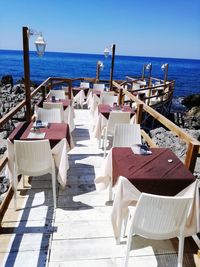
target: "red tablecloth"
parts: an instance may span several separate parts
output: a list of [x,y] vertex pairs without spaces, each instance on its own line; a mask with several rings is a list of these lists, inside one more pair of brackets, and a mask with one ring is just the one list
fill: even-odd
[[[108,119],[111,111],[118,111],[116,110],[112,107],[109,105],[103,104],[99,104],[98,107],[98,112],[102,114],[104,117]],[[131,112],[131,118],[135,113],[136,112],[132,110],[130,106],[126,106],[126,105],[122,107],[121,110],[121,111],[119,110],[120,113],[122,111],[126,112]]]
[[[164,195],[175,195],[192,183],[196,179],[193,175],[184,165],[170,149],[164,148],[151,148],[152,154],[150,155],[135,155],[131,148],[116,148],[118,147],[112,149],[112,159],[113,181],[113,186],[117,180],[120,175],[126,177],[139,191],[148,193]],[[167,161],[172,158],[172,163]]]
[[[65,123],[49,123],[49,126],[44,128],[40,128],[39,132],[45,132],[45,136],[44,139],[49,139],[51,147],[52,148],[61,140],[64,138],[66,138],[69,145],[70,147],[70,136],[69,125]],[[33,122],[31,122],[26,129],[22,135],[21,134],[20,140],[31,140],[27,138],[29,134],[31,129],[33,126]]]

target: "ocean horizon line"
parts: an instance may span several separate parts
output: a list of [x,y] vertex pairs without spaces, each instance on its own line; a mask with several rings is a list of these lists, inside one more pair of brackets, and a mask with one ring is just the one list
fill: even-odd
[[[127,55],[115,54],[115,57],[126,57],[143,58],[147,58],[164,59],[170,59],[185,60],[189,60],[200,61],[200,58],[190,58],[178,57],[156,56],[151,56],[133,55]],[[102,56],[100,57],[104,56],[102,52],[102,54],[94,53],[75,52],[55,51],[45,51],[45,53],[53,53],[64,54],[81,55],[87,55]],[[1,47],[0,51],[20,52],[24,53],[22,49],[2,49]],[[33,53],[37,53],[36,50],[31,50],[28,52]]]

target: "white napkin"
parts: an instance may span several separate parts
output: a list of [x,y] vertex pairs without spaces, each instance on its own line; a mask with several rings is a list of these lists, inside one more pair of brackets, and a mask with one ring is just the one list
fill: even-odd
[[43,133],[37,132],[30,132],[27,138],[30,139],[43,139],[45,137],[45,133],[41,132]]

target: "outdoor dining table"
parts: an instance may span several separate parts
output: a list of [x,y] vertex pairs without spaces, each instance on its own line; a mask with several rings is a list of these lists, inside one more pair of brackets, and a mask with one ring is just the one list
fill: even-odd
[[192,196],[194,200],[193,204],[187,224],[187,228],[186,235],[195,235],[199,230],[199,198],[197,180],[193,175],[170,149],[166,148],[150,148],[152,154],[146,155],[136,154],[135,155],[131,147],[113,147],[109,152],[99,176],[95,180],[97,190],[101,190],[107,188],[111,183],[114,188],[115,194],[111,218],[113,227],[114,235],[118,244],[121,233],[122,221],[127,218],[129,205],[135,205],[141,194],[143,192],[154,194],[171,196],[180,195]]
[[97,113],[94,118],[94,128],[93,133],[94,137],[100,140],[102,131],[104,126],[106,126],[109,118],[110,112],[130,112],[130,116],[132,119],[132,123],[134,119],[133,117],[135,114],[135,110],[130,107],[131,106],[125,105],[121,107],[117,107],[117,110],[116,107],[111,107],[110,105],[104,104],[99,104],[98,106]]
[[19,124],[7,139],[8,164],[7,173],[8,176],[11,181],[14,174],[14,140],[35,140],[48,139],[52,150],[52,153],[58,172],[57,178],[63,189],[66,185],[67,181],[67,170],[69,169],[69,165],[67,153],[69,150],[73,148],[73,140],[70,133],[69,129],[69,125],[65,123],[48,123],[48,126],[40,128],[41,129],[34,130],[34,122],[29,123],[25,122]]

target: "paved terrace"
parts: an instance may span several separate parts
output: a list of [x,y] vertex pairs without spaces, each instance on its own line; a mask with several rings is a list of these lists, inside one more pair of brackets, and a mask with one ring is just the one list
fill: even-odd
[[[15,212],[13,209],[13,202],[11,202],[3,220],[0,237],[0,266],[4,266],[8,267],[15,266],[42,267],[40,266],[57,267],[112,267],[119,267],[123,266],[126,244],[126,239],[122,240],[121,245],[116,245],[113,235],[110,218],[112,203],[106,203],[108,193],[105,191],[100,193],[95,191],[94,181],[95,175],[99,170],[101,166],[103,158],[102,150],[98,149],[98,142],[90,137],[91,127],[89,117],[89,110],[76,110],[76,128],[73,133],[73,137],[75,144],[75,148],[69,153],[70,167],[68,175],[68,187],[63,191],[59,189],[58,196],[58,207],[54,213],[53,208],[51,182],[50,177],[46,176],[35,178],[31,181],[32,189],[27,180],[27,186],[24,190],[19,184],[19,199],[18,203],[23,208]],[[129,262],[129,266],[142,267],[173,267],[177,266],[177,249],[178,239],[163,241],[150,241],[137,237],[137,249],[131,252],[131,257]],[[188,237],[185,242],[184,259],[184,267],[191,267],[195,266],[193,258],[193,254],[197,252],[197,248],[192,239]]]

